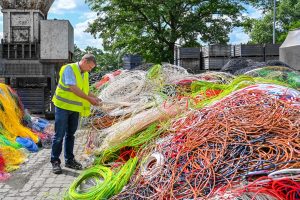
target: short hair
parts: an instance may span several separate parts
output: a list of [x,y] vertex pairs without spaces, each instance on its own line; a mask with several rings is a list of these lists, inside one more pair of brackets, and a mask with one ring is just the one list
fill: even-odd
[[85,59],[88,61],[92,61],[95,65],[96,66],[97,65],[96,60],[94,55],[90,53],[86,54],[82,57],[82,60]]

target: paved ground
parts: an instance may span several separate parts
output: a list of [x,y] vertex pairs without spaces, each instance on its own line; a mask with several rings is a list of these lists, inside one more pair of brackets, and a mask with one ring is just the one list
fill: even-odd
[[[81,171],[71,170],[73,169],[64,168],[64,162],[61,166],[63,167],[63,174],[56,175],[51,172],[52,167],[50,161],[50,149],[42,149],[36,153],[30,153],[29,157],[27,162],[21,165],[20,169],[12,173],[10,179],[5,182],[0,182],[0,200],[58,200],[63,199],[63,195],[68,189],[68,188],[75,178],[79,175]],[[77,155],[82,155],[84,145],[84,140],[82,136],[76,136],[76,142],[74,150],[76,158],[80,160]],[[61,157],[62,163],[63,161],[62,157]]]

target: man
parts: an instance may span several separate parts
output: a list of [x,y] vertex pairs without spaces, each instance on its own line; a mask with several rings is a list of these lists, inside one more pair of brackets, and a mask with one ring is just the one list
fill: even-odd
[[59,82],[52,100],[55,106],[55,133],[52,144],[51,161],[53,169],[51,170],[56,174],[61,174],[62,170],[60,166],[61,162],[59,158],[62,150],[62,143],[64,138],[64,151],[65,167],[66,167],[78,170],[82,169],[82,165],[75,160],[73,152],[75,135],[79,120],[79,116],[89,116],[90,112],[90,105],[99,105],[100,100],[91,93],[89,91],[89,73],[96,65],[96,61],[94,55],[90,54],[85,54],[79,62],[65,65],[61,69],[59,75],[60,75]]

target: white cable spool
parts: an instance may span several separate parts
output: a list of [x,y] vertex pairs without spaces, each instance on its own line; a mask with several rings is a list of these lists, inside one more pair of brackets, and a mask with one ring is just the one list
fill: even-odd
[[159,174],[160,174],[163,168],[164,164],[164,157],[161,153],[157,152],[156,152],[152,154],[148,157],[148,158],[146,162],[141,165],[141,174],[144,178],[149,179],[151,179],[155,177]]

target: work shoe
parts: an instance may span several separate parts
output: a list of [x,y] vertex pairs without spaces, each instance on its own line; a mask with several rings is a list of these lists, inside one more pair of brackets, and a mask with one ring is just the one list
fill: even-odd
[[82,169],[82,165],[74,159],[72,160],[70,160],[66,161],[65,166],[65,167],[77,170],[81,170]]
[[52,165],[52,172],[55,174],[61,174],[62,172],[62,168],[61,170],[60,164],[57,160],[56,162],[53,162]]

